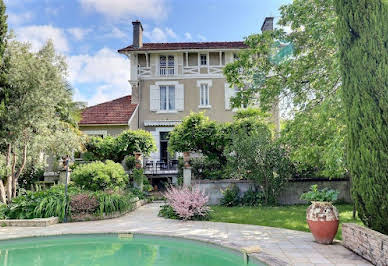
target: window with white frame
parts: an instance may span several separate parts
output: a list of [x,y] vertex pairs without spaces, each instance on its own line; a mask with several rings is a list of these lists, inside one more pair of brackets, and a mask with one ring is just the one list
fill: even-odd
[[171,85],[167,86],[160,86],[160,110],[167,111],[171,111],[175,110],[175,86]]
[[160,75],[163,76],[170,75],[174,75],[174,71],[175,63],[174,56],[170,55],[169,56],[161,55],[160,58],[159,66],[160,68]]
[[209,88],[207,83],[202,83],[200,86],[200,106],[205,107],[205,106],[209,106]]
[[200,57],[200,65],[203,65],[201,66],[206,65],[207,65],[207,55],[205,54],[201,54]]

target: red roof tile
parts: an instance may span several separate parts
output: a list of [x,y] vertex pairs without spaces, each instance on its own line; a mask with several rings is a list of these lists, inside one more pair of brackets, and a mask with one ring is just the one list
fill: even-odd
[[123,97],[114,100],[85,108],[82,112],[82,118],[78,125],[99,124],[128,124],[128,122],[135,110],[138,104],[131,104],[131,95]]
[[142,48],[135,48],[131,45],[125,48],[118,50],[118,52],[133,51],[137,51],[160,50],[174,50],[197,49],[243,49],[248,47],[244,42],[240,41],[236,41],[234,42],[192,42],[170,43],[144,43]]

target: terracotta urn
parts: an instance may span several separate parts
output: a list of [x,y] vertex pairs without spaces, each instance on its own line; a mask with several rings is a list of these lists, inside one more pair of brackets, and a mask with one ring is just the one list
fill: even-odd
[[335,206],[333,206],[331,202],[320,202],[312,201],[312,204],[307,208],[306,216],[307,222],[316,242],[323,244],[332,244],[334,238],[337,232],[339,223],[339,215],[338,211]]

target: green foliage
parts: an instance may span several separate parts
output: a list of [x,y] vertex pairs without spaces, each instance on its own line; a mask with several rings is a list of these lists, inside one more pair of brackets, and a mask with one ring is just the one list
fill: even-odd
[[8,218],[6,216],[7,209],[8,209],[6,204],[4,204],[0,203],[0,220],[1,220]]
[[125,165],[129,171],[133,170],[135,168],[136,164],[136,160],[134,156],[126,156],[124,160]]
[[117,212],[122,212],[127,211],[130,207],[131,209],[132,204],[131,200],[133,199],[133,195],[130,193],[125,194],[119,193],[109,193],[101,191],[96,191],[94,195],[99,203],[98,214],[100,215],[112,213]]
[[25,189],[27,190],[31,189],[31,186],[33,186],[35,182],[43,180],[45,168],[42,164],[36,163],[30,162],[32,163],[29,163],[24,171],[19,178],[19,188]]
[[144,174],[144,170],[142,169],[133,169],[132,176],[133,180],[137,187],[141,190],[143,190],[144,181],[146,178],[146,176]]
[[167,205],[162,205],[158,214],[158,216],[163,217],[169,219],[175,219],[177,220],[181,218],[176,214],[176,213],[172,207],[170,205],[166,204]]
[[[205,156],[200,157],[194,158],[190,160],[190,164],[192,168],[192,172],[195,177],[199,179],[207,179],[216,180],[226,178],[228,178],[224,169],[226,167],[220,163],[217,159],[211,159]],[[183,164],[181,167],[183,168]]]
[[[42,218],[46,218],[54,216],[59,217],[61,222],[64,218],[66,213],[70,213],[70,210],[65,210],[65,197],[64,193],[65,189],[63,185],[58,185],[50,188],[51,189],[36,192],[30,191],[26,191],[17,197],[13,199],[6,212],[6,216],[11,219],[25,219]],[[80,192],[80,190],[74,186],[70,186],[68,191],[69,195],[75,194]]]
[[125,187],[128,181],[128,177],[123,168],[121,164],[112,162],[114,161],[106,160],[108,161],[102,162],[98,161],[78,166],[72,173],[72,179],[76,185],[84,189],[93,191],[109,189],[121,189]]
[[261,187],[264,192],[266,204],[274,204],[281,189],[287,181],[288,178],[292,177],[292,165],[287,156],[286,152],[277,144],[272,141],[270,130],[265,125],[258,126],[253,130],[246,130],[246,128],[242,127],[233,131],[231,145],[226,148],[225,153],[228,159],[228,170],[231,176],[238,179],[248,179],[253,180]]
[[86,158],[90,160],[112,160],[116,162],[121,162],[126,156],[131,155],[135,152],[141,152],[146,156],[156,149],[155,143],[153,138],[150,132],[142,130],[129,130],[122,132],[118,137],[108,136],[104,138],[96,137],[90,137],[86,145],[86,149],[88,153],[86,154]]
[[263,192],[261,191],[257,191],[257,190],[250,187],[244,194],[242,198],[241,196],[241,204],[244,206],[256,206],[260,205],[265,202],[265,196]]
[[222,190],[223,197],[221,198],[220,205],[230,207],[237,206],[240,204],[240,189],[235,185],[231,185],[228,187],[223,191]]
[[345,147],[346,129],[342,102],[339,93],[326,98],[321,104],[308,111],[296,114],[294,118],[286,122],[279,141],[283,145],[288,148],[290,158],[296,167],[297,172],[297,176],[314,178],[318,177],[341,178],[347,175],[347,169],[345,159]]
[[335,202],[338,198],[339,191],[334,190],[326,188],[322,189],[323,190],[318,190],[318,185],[313,185],[310,187],[310,191],[303,193],[300,198],[301,200],[305,200],[310,202],[314,201],[325,202]]
[[348,130],[347,153],[347,161],[353,183],[352,193],[360,218],[366,226],[383,233],[388,234],[388,107],[388,29],[387,25],[388,6],[380,0],[359,1],[355,0],[337,0],[336,5],[336,10],[339,18],[338,23],[337,35],[340,49],[341,71],[342,75],[344,109]]

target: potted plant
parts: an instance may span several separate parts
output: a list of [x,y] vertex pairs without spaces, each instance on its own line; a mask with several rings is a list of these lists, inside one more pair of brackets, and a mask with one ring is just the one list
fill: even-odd
[[336,201],[339,193],[338,191],[326,188],[319,190],[317,185],[312,185],[309,191],[301,195],[301,199],[311,202],[311,205],[307,208],[306,215],[307,222],[310,230],[315,238],[316,242],[323,244],[331,244],[337,232],[339,223],[339,215],[338,211],[335,206],[331,204]]

